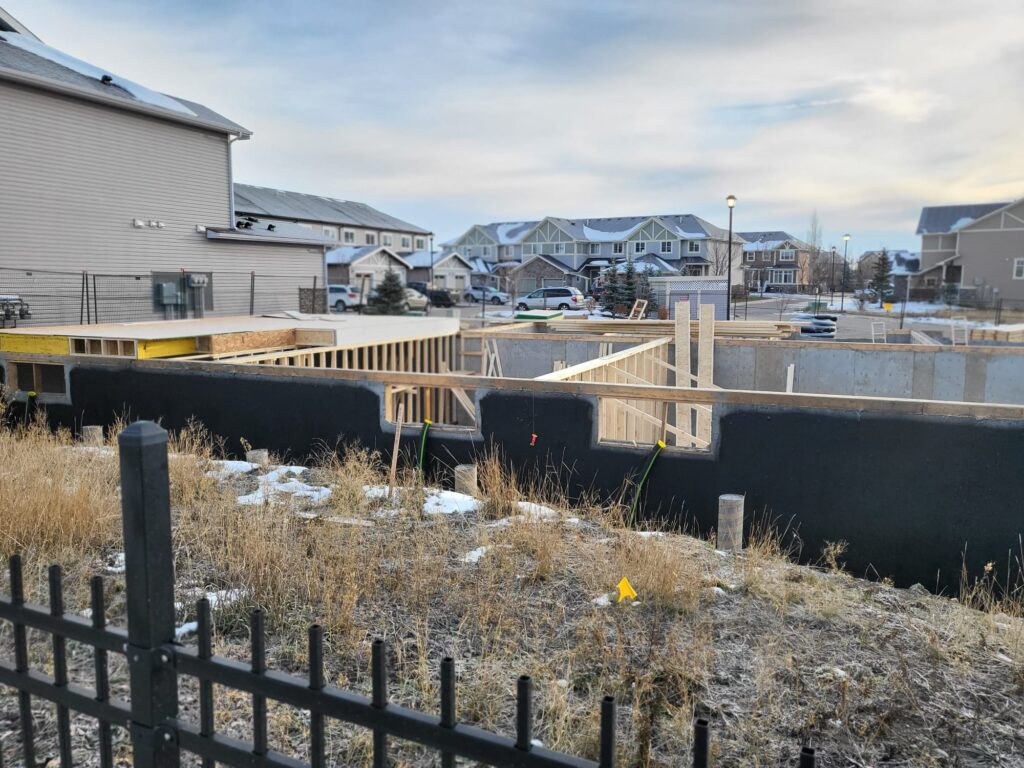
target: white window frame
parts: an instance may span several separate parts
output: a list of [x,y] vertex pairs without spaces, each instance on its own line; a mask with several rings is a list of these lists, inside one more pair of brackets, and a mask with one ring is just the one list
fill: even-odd
[[613,255],[620,255],[624,253],[624,243],[620,242],[613,243]]
[[700,253],[700,241],[688,241],[688,253]]
[[641,254],[646,253],[646,242],[638,240],[639,241],[634,241],[634,247],[633,252]]
[[756,259],[756,252],[752,251],[746,253],[745,258],[746,262],[754,262]]
[[368,231],[365,235],[366,245],[376,245],[376,235]]
[[795,249],[786,249],[778,251],[778,261],[783,262],[794,262],[796,259],[796,253]]
[[381,238],[382,240],[382,245],[387,246],[391,246],[393,243],[393,239],[392,235],[388,234],[383,234]]
[[660,253],[667,253],[671,254],[673,251],[673,244],[671,240],[667,241],[661,241],[660,248]]
[[560,242],[553,244],[552,252],[556,255],[561,255],[565,253],[565,244]]
[[329,227],[323,227],[323,235],[333,240],[337,240],[337,229]]
[[421,250],[425,248],[425,238],[416,238],[416,249]]
[[406,248],[411,248],[411,238],[407,236],[401,236],[401,247]]
[[1024,258],[1014,258],[1014,264],[1013,279],[1024,279]]
[[537,244],[533,243],[528,243],[524,245],[524,255],[536,255],[537,251]]
[[343,243],[354,244],[355,242],[355,231],[345,230],[343,233]]
[[601,247],[600,243],[589,243],[589,255],[599,255]]

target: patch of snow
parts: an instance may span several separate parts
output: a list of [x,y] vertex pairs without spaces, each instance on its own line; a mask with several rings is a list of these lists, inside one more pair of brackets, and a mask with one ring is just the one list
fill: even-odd
[[558,517],[558,512],[548,507],[527,501],[518,501],[517,506],[524,514],[527,519],[532,520],[552,519]]
[[308,499],[315,504],[321,503],[331,496],[331,489],[323,486],[312,486],[292,478],[285,480],[281,479],[289,475],[300,475],[306,472],[308,468],[301,466],[280,466],[271,469],[267,474],[258,478],[258,486],[255,492],[237,497],[237,503],[244,506],[265,504],[270,502],[279,494],[287,495],[294,499]]
[[175,629],[175,638],[180,639],[185,636],[197,632],[198,628],[198,621],[190,621],[183,624]]
[[182,602],[176,603],[176,609],[181,610],[191,605],[193,605],[199,600],[205,597],[209,602],[211,610],[215,609],[219,606],[230,605],[234,603],[247,594],[243,589],[230,589],[211,591],[207,591],[200,589],[191,589],[185,591],[184,596],[188,602]]
[[74,445],[71,449],[78,451],[103,455],[114,455],[114,448],[107,446],[96,446]]
[[950,232],[955,232],[972,223],[976,219],[972,217],[962,217],[956,221],[949,229]]
[[609,607],[612,603],[610,595],[606,593],[592,600],[592,603],[600,607]]
[[478,509],[479,503],[474,497],[452,491],[441,490],[430,493],[426,498],[423,505],[423,514],[463,514],[474,512]]
[[109,574],[122,574],[126,572],[125,553],[117,553],[114,557],[114,562],[106,567],[106,572]]
[[322,518],[327,522],[334,524],[350,525],[354,526],[370,528],[376,527],[372,520],[342,516],[329,516]]
[[722,597],[728,594],[725,590],[718,586],[713,586],[711,592],[717,597]]
[[664,532],[656,531],[637,531],[636,535],[642,538],[662,538],[666,535]]
[[591,242],[612,242],[626,239],[644,220],[637,220],[632,227],[623,230],[613,231],[607,231],[593,228],[584,224],[584,237]]
[[492,547],[488,545],[484,545],[469,552],[462,557],[462,562],[473,564],[477,563]]
[[3,31],[0,36],[10,44],[27,52],[76,72],[81,75],[101,81],[104,76],[112,77],[111,85],[116,86],[131,94],[137,100],[158,107],[195,117],[195,113],[176,99],[154,91],[132,81],[122,78],[88,63],[75,58],[61,51],[49,47],[35,40],[13,32]]
[[207,476],[214,477],[221,479],[226,479],[236,475],[247,474],[259,468],[259,465],[247,461],[226,460],[212,462],[216,469],[207,472]]
[[576,517],[567,517],[562,522],[567,525],[574,526],[580,526],[581,522],[580,518]]

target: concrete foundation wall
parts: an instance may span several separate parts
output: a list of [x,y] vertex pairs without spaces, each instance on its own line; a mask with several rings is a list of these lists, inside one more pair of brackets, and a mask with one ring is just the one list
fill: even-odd
[[[894,577],[899,584],[956,587],[962,562],[975,575],[991,560],[1002,570],[1009,551],[1017,551],[1024,524],[1014,499],[1024,498],[1024,423],[954,417],[886,416],[864,413],[838,413],[778,406],[716,407],[715,440],[709,453],[666,449],[652,467],[640,511],[646,519],[707,534],[716,524],[718,494],[747,493],[747,533],[755,512],[799,536],[801,559],[816,562],[826,542],[847,541],[845,560],[853,573]],[[299,461],[323,445],[359,443],[389,454],[395,428],[382,420],[381,385],[325,379],[152,370],[81,364],[70,371],[72,406],[49,406],[50,421],[76,429],[84,424],[110,425],[123,414],[160,421],[167,429],[181,429],[194,417],[227,441],[227,450],[240,454],[243,440]],[[555,477],[571,495],[588,491],[611,497],[645,465],[650,449],[596,443],[594,436],[594,398],[490,391],[479,399],[479,431],[433,429],[427,442],[428,472],[443,480],[454,464],[474,461],[493,447],[524,477]],[[412,428],[403,431],[403,450],[414,452],[420,433]]]
[[1001,348],[933,348],[895,345],[846,344],[720,340],[715,345],[715,384],[723,388],[771,391],[785,391],[786,367],[795,363],[794,391],[803,393],[1020,404],[1024,403],[1024,350]]

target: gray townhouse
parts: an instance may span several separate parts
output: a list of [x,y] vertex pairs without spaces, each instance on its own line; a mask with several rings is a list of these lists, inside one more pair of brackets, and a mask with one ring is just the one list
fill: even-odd
[[321,233],[297,228],[256,225],[236,218],[232,190],[232,142],[250,139],[253,132],[201,104],[155,91],[48,46],[7,12],[0,11],[0,157],[4,158],[0,194],[0,294],[32,302],[33,322],[78,322],[85,310],[87,283],[92,283],[92,305],[101,320],[134,320],[185,316],[202,302],[206,313],[248,313],[253,273],[279,276],[259,284],[260,308],[297,307],[298,289],[323,280],[326,240]]
[[784,231],[748,231],[739,233],[745,242],[742,248],[743,284],[752,291],[776,290],[783,291],[795,291],[811,283],[811,262],[815,247]]
[[302,230],[331,241],[331,247],[343,246],[358,247],[373,246],[384,247],[396,254],[407,254],[427,249],[433,235],[430,231],[382,212],[364,203],[337,199],[315,195],[237,183],[233,187],[236,214],[263,223],[290,224]]
[[927,206],[922,209],[916,233],[921,239],[920,261],[918,271],[910,276],[912,289],[930,289],[952,297],[986,303],[999,299],[1024,301],[1024,198],[1016,201],[961,205]]
[[[728,232],[694,215],[685,214],[581,219],[546,217],[540,221],[510,222],[475,225],[461,236],[446,244],[474,263],[475,275],[498,276],[504,287],[520,294],[548,285],[569,285],[585,289],[607,269],[630,258],[656,273],[690,275],[725,274],[728,252]],[[743,239],[734,232],[733,243],[733,280],[739,278]]]

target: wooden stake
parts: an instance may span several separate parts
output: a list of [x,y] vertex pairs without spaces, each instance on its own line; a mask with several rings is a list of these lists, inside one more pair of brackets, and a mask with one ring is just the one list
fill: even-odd
[[743,517],[745,496],[740,494],[726,494],[719,497],[719,508],[717,538],[717,548],[724,551],[735,552],[741,551],[743,547]]
[[795,364],[788,364],[786,372],[786,392],[791,393],[794,391],[795,368]]
[[[688,299],[675,303],[675,336],[674,340],[675,352],[675,386],[691,388],[691,338],[690,309]],[[675,404],[675,426],[685,433],[689,433],[693,430],[692,419],[692,409],[684,404]],[[690,443],[680,442],[681,439],[677,432],[676,445],[691,445]]]
[[400,447],[400,437],[402,428],[404,413],[404,404],[400,403],[398,407],[396,422],[395,437],[391,462],[387,497],[390,501],[395,486],[397,471],[397,466]]
[[[698,336],[698,359],[697,386],[701,388],[709,388],[713,386],[714,357],[715,306],[711,304],[701,304],[700,309]],[[710,444],[712,422],[711,413],[702,410],[697,412],[697,436]]]

